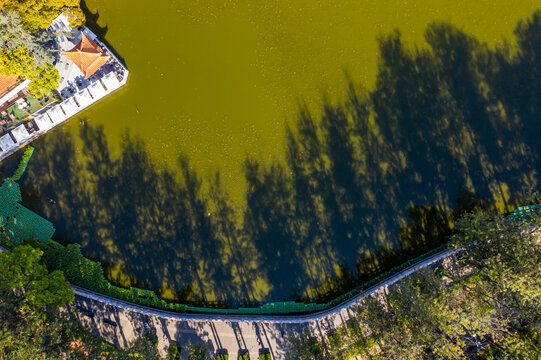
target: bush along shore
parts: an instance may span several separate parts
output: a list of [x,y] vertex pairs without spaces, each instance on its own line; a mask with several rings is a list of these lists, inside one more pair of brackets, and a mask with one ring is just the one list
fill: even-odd
[[[40,249],[43,253],[43,261],[49,271],[62,271],[70,283],[101,294],[132,303],[153,308],[178,312],[207,313],[244,315],[299,314],[311,313],[325,310],[338,305],[369,288],[411,266],[423,260],[448,248],[448,242],[415,258],[405,262],[359,285],[353,290],[343,294],[334,299],[323,303],[277,302],[267,303],[259,307],[228,309],[189,306],[185,304],[167,301],[158,297],[154,291],[131,287],[127,289],[113,285],[106,278],[101,264],[84,257],[78,244],[69,244],[65,246],[47,237],[52,232],[47,225],[47,221],[26,209],[23,216],[18,215],[22,207],[17,202],[21,200],[19,187],[15,180],[21,178],[33,152],[33,148],[27,148],[13,176],[5,180],[0,190],[0,211],[2,218],[2,233],[0,237],[0,243],[9,248],[13,248],[21,244],[27,244]],[[35,236],[27,231],[20,231],[33,228],[30,224],[42,223],[46,225],[39,226]],[[523,212],[519,212],[513,219],[520,218]],[[13,224],[17,224],[17,228],[13,228]]]
[[16,244],[4,237],[0,237],[0,242],[9,249],[22,244],[30,245],[43,251],[43,260],[50,272],[58,270],[63,272],[70,283],[98,293],[135,304],[163,310],[182,312],[248,315],[298,314],[309,313],[326,310],[341,303],[401,271],[423,260],[448,248],[446,244],[430,251],[423,255],[397,266],[367,282],[360,285],[356,289],[326,303],[273,302],[265,304],[259,307],[231,309],[209,308],[189,306],[185,304],[176,303],[161,299],[152,291],[133,287],[126,289],[113,285],[105,278],[104,272],[99,262],[92,261],[82,255],[79,245],[75,244],[63,245],[53,240],[42,242],[35,239],[26,239]]
[[[209,308],[189,306],[185,304],[170,302],[160,298],[152,291],[133,287],[126,289],[111,284],[106,278],[101,264],[84,257],[78,244],[70,244],[66,246],[46,237],[54,231],[47,221],[18,204],[21,199],[19,186],[16,181],[22,177],[35,148],[29,147],[25,151],[19,164],[13,175],[4,181],[0,189],[0,211],[2,218],[2,232],[0,236],[0,243],[9,248],[13,248],[21,244],[27,244],[39,249],[43,252],[43,261],[49,271],[62,271],[70,283],[101,294],[136,304],[169,311],[203,313],[232,314],[251,314],[255,315],[272,314],[294,314],[309,313],[324,310],[339,304],[383,280],[445,249],[447,245],[442,245],[418,257],[397,266],[333,300],[323,303],[275,302],[265,304],[259,307],[230,309]],[[35,233],[20,230],[32,229],[37,224],[44,224],[39,226]],[[22,208],[26,210],[23,216],[18,215]]]
[[541,330],[539,325],[541,310],[541,279],[539,268],[541,261],[540,223],[541,205],[520,208],[517,213],[526,215],[505,217],[484,212],[473,213],[461,218],[456,227],[458,231],[451,241],[452,246],[460,249],[457,260],[434,268],[426,267],[393,286],[389,292],[366,298],[352,312],[352,316],[345,325],[324,334],[307,331],[299,335],[290,335],[288,360],[337,360],[358,358],[367,359],[500,359],[541,359]]

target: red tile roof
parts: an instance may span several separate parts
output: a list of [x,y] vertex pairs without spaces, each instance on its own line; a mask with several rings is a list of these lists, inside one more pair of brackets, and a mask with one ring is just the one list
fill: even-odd
[[103,65],[109,60],[109,56],[93,41],[87,37],[84,33],[81,32],[81,40],[71,51],[61,52],[64,56],[75,64],[83,73],[86,79],[92,75]]
[[17,84],[19,80],[19,77],[15,75],[11,75],[5,76],[7,75],[0,74],[0,96],[2,96],[6,93],[13,88],[13,86]]

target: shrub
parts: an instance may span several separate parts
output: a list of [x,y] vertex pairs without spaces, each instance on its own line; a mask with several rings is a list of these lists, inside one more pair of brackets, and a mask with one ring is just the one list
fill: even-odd
[[30,146],[25,149],[25,150],[21,160],[18,166],[18,167],[14,173],[10,178],[13,182],[19,180],[24,173],[28,164],[29,161],[33,153],[34,149],[34,148]]
[[177,360],[181,358],[181,352],[182,348],[178,345],[175,343],[171,343],[171,345],[169,346],[167,358],[169,360]]
[[[298,313],[318,311],[337,305],[389,277],[424,259],[445,249],[449,245],[443,245],[416,258],[408,261],[359,286],[355,289],[325,304],[287,302],[271,303],[255,308],[225,309],[213,309],[190,307],[185,304],[173,303],[159,298],[154,291],[135,288],[126,289],[111,284],[106,278],[101,264],[86,258],[82,255],[79,244],[71,244],[64,246],[51,239],[46,243],[30,239],[23,242],[40,249],[44,252],[43,260],[49,271],[60,270],[64,272],[66,279],[72,284],[111,297],[136,304],[159,309],[177,312],[186,312],[184,311],[241,314]],[[0,238],[0,243],[11,248],[15,245],[4,238]]]

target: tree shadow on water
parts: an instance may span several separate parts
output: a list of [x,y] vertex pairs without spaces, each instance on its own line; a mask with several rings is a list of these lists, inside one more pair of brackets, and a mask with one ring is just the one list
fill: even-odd
[[112,156],[101,127],[81,127],[82,152],[76,153],[73,135],[58,130],[40,141],[23,182],[24,203],[55,223],[59,240],[79,242],[85,254],[106,264],[108,278],[124,286],[141,286],[157,290],[164,297],[206,306],[235,306],[294,298],[323,301],[439,245],[453,233],[453,223],[464,213],[481,207],[502,212],[512,211],[524,189],[537,186],[540,163],[538,135],[540,72],[541,12],[517,26],[517,52],[504,48],[493,49],[448,24],[431,24],[426,31],[427,48],[419,49],[406,46],[397,31],[379,39],[381,56],[376,84],[370,92],[350,79],[347,99],[335,105],[325,100],[318,118],[301,105],[294,127],[286,129],[286,161],[264,166],[255,158],[246,159],[243,167],[247,183],[245,208],[238,212],[221,184],[219,172],[201,180],[185,156],[179,156],[178,167],[165,169],[156,165],[141,140],[125,133],[119,156]]
[[85,26],[89,28],[92,32],[96,34],[100,41],[104,43],[107,47],[115,56],[118,59],[127,66],[125,59],[118,54],[112,46],[107,40],[106,37],[108,30],[108,25],[101,26],[98,22],[100,16],[98,9],[95,13],[91,12],[87,5],[85,0],[80,0],[80,6],[85,16]]

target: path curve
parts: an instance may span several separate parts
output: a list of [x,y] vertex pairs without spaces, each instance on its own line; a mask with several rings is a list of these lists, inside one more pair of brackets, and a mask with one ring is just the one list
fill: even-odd
[[180,313],[157,309],[131,303],[101,294],[73,285],[71,287],[78,296],[90,299],[113,306],[145,315],[165,319],[187,321],[211,321],[244,322],[248,321],[255,322],[273,322],[302,324],[325,319],[357,304],[364,298],[369,296],[383,288],[391,285],[410,275],[419,269],[430,265],[456,253],[456,249],[446,249],[427,258],[413,265],[363,291],[351,298],[331,308],[310,314],[292,315],[239,315],[217,314],[202,314]]
[[[125,346],[145,330],[154,329],[160,341],[159,347],[163,352],[172,341],[184,347],[193,342],[205,342],[213,353],[227,350],[230,359],[237,359],[239,353],[249,352],[251,359],[258,359],[260,351],[270,351],[272,358],[277,360],[286,359],[286,333],[297,332],[308,328],[323,336],[330,330],[344,324],[353,312],[352,308],[358,305],[365,298],[385,289],[412,274],[419,269],[432,265],[449,257],[459,251],[455,249],[447,249],[418,262],[334,307],[311,314],[297,315],[241,315],[177,313],[138,305],[110,297],[75,286],[71,286],[76,295],[75,304],[90,310],[96,315],[91,320],[80,314],[81,320],[90,322],[105,339],[120,346]],[[103,319],[113,320],[118,325],[115,329],[104,324]]]

